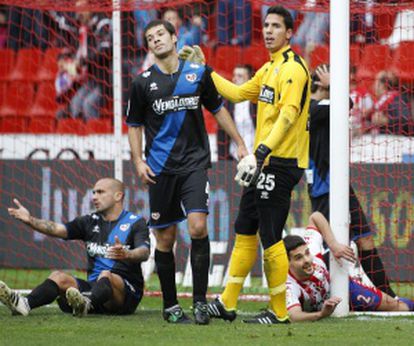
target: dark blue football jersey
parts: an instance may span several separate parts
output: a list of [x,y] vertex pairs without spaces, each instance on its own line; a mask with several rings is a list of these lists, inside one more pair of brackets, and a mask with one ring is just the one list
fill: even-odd
[[214,114],[218,112],[222,106],[223,102],[215,87],[210,75],[203,65],[180,60],[179,70],[173,74],[164,74],[156,64],[139,75],[132,83],[127,111],[127,124],[132,127],[145,126],[145,153],[147,163],[156,175],[163,174],[178,174],[190,172],[199,169],[205,169],[211,167],[209,143],[201,107],[203,106]]
[[120,239],[121,243],[131,249],[142,247],[150,248],[149,231],[145,219],[130,212],[123,210],[119,218],[114,221],[105,221],[100,214],[96,213],[78,217],[65,225],[68,233],[68,240],[78,239],[85,242],[88,261],[87,274],[88,272],[88,281],[95,281],[103,270],[108,270],[119,275],[138,287],[143,288],[143,278],[140,263],[128,261],[123,261],[113,260],[105,257],[108,247],[114,245],[116,235]]

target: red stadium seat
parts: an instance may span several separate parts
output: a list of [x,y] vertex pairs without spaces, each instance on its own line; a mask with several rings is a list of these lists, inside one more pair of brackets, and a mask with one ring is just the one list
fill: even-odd
[[32,83],[20,82],[10,82],[7,86],[4,95],[4,99],[0,108],[0,116],[25,115],[29,112],[28,111],[32,105],[34,93],[34,87]]
[[270,58],[268,50],[262,44],[260,45],[252,45],[248,47],[243,48],[242,61],[243,64],[250,64],[256,72],[265,62],[269,61]]
[[58,105],[56,101],[56,93],[55,86],[53,82],[44,82],[39,84],[34,103],[29,111],[29,115],[33,116],[40,115],[44,115],[46,114],[54,117],[58,108]]
[[74,119],[71,118],[67,119],[62,119],[58,120],[56,131],[57,133],[64,134],[71,134],[84,135],[88,132],[87,131],[86,125],[84,121],[80,119]]
[[391,66],[391,71],[396,74],[396,76],[404,82],[409,82],[414,81],[414,58],[413,54],[414,50],[414,42],[410,41],[411,42],[405,41],[407,42],[401,42],[397,48],[395,49]]
[[355,65],[353,66],[358,66],[360,62],[361,59],[360,54],[361,49],[359,45],[355,44],[350,46],[350,66]]
[[30,133],[55,133],[56,131],[56,127],[57,121],[55,115],[52,116],[48,115],[38,115],[30,117],[29,130]]
[[238,64],[242,62],[243,49],[238,46],[219,46],[216,51],[212,66],[216,69],[225,71],[231,74],[236,64]]
[[112,119],[92,119],[87,122],[87,132],[90,134],[108,134],[113,132],[113,130]]
[[25,116],[3,116],[1,117],[0,118],[0,133],[21,133],[28,132],[29,118]]
[[43,62],[38,71],[36,75],[35,79],[40,82],[43,81],[53,81],[56,77],[56,75],[58,70],[57,59],[59,54],[61,50],[60,48],[50,48],[45,51],[43,58]]
[[6,78],[7,80],[16,81],[35,81],[36,79],[37,72],[41,64],[42,58],[42,53],[40,49],[32,48],[28,48],[26,49],[21,49],[18,51],[16,64],[14,68],[11,72]]
[[374,80],[376,74],[382,70],[390,69],[389,68],[391,61],[391,53],[390,49],[388,45],[372,44],[364,46],[366,47],[361,50],[362,55],[360,63],[357,72],[357,80]]
[[8,75],[10,74],[13,69],[15,62],[15,52],[11,49],[0,49],[0,80],[5,80]]
[[319,65],[322,64],[329,64],[330,60],[330,55],[329,46],[325,45],[318,45],[320,46],[316,46],[314,50],[310,53],[310,69],[313,70]]

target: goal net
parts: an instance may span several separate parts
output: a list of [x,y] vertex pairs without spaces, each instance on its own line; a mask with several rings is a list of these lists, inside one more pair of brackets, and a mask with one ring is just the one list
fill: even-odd
[[[120,101],[124,113],[131,83],[136,75],[150,66],[153,61],[143,44],[142,33],[146,24],[154,18],[165,18],[173,22],[178,32],[178,45],[200,44],[210,65],[229,79],[233,78],[234,68],[249,65],[255,71],[269,58],[263,44],[261,27],[262,19],[271,1],[232,1],[188,0],[174,1],[45,0],[41,1],[3,0],[0,6],[0,168],[1,199],[0,218],[0,278],[13,287],[30,288],[44,277],[44,270],[59,269],[85,269],[86,259],[82,245],[48,238],[30,230],[10,217],[6,211],[16,197],[36,216],[64,223],[78,215],[91,212],[91,188],[99,177],[114,175],[114,167],[120,145],[122,149],[123,180],[127,185],[125,207],[144,216],[149,217],[148,193],[137,177],[131,162],[124,121],[119,136],[114,133],[114,103]],[[413,177],[414,159],[413,83],[414,79],[414,11],[409,2],[368,1],[351,1],[350,91],[354,106],[350,113],[351,159],[351,182],[375,234],[374,240],[394,289],[398,295],[414,297],[414,181]],[[208,226],[212,249],[210,286],[222,286],[225,278],[234,237],[233,227],[241,191],[233,180],[236,163],[229,140],[218,127],[212,115],[205,111],[204,116],[212,151],[213,167],[210,172],[211,186]],[[322,63],[329,63],[329,1],[286,0],[282,2],[296,18],[291,48],[306,59],[311,70]],[[293,192],[290,215],[286,226],[287,230],[306,226],[311,209],[305,181]],[[185,223],[181,223],[176,249],[178,283],[190,285],[189,247],[190,242]],[[114,98],[113,45],[120,48],[122,101]],[[254,129],[255,112],[252,105],[249,119],[235,120],[246,141]],[[114,11],[120,11],[120,42],[113,40]],[[149,259],[144,270],[147,277],[154,271],[154,261]],[[253,277],[263,277],[259,260],[252,273]],[[236,114],[234,105],[229,105],[232,114]]]

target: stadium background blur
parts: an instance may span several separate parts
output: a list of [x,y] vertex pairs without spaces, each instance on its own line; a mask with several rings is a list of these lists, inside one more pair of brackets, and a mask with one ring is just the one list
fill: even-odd
[[[113,135],[112,1],[84,0],[41,1],[1,0],[0,5],[0,168],[1,199],[0,218],[0,278],[14,286],[13,280],[25,288],[38,268],[84,269],[83,251],[79,244],[68,244],[29,232],[8,217],[6,209],[15,195],[38,216],[60,222],[91,211],[90,188],[98,176],[113,175],[115,146],[122,146],[124,180],[127,186],[126,207],[145,216],[149,213],[147,192],[140,184],[131,165],[124,125],[122,139]],[[351,150],[351,181],[376,231],[375,240],[397,293],[404,287],[404,295],[414,297],[414,181],[413,177],[414,151],[414,13],[413,1],[351,1],[350,89],[354,105],[350,118]],[[121,12],[122,104],[125,110],[131,79],[152,63],[140,36],[145,23],[154,18],[160,18],[167,9],[176,9],[178,14],[175,24],[183,43],[196,43],[201,45],[210,65],[229,78],[236,64],[250,64],[257,70],[268,58],[261,36],[261,19],[270,1],[224,0],[193,1],[133,0],[117,2]],[[213,168],[210,173],[212,189],[210,198],[211,210],[208,221],[212,249],[211,286],[221,286],[225,277],[233,236],[232,227],[241,191],[233,181],[236,162],[221,159],[218,155],[218,146],[226,144],[216,140],[217,126],[212,115],[205,111],[205,121],[212,148]],[[295,34],[292,49],[303,55],[312,70],[321,63],[329,63],[329,0],[287,0],[280,3],[290,9],[296,19]],[[305,226],[310,209],[306,188],[303,182],[295,191],[287,229]],[[177,279],[185,286],[191,282],[188,251],[189,242],[183,225],[180,239],[177,244]],[[144,268],[147,278],[154,271],[154,263],[151,259]],[[23,269],[27,274],[27,281],[15,274],[14,269]],[[252,275],[261,277],[261,266],[258,262]]]

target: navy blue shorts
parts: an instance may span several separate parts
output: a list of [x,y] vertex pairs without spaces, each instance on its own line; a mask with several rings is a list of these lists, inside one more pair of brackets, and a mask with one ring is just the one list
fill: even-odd
[[[98,306],[94,306],[92,310],[88,313],[103,314],[116,314],[120,315],[133,314],[135,311],[141,300],[143,295],[143,291],[135,286],[131,284],[127,280],[123,278],[124,284],[124,292],[125,296],[123,305],[115,311],[110,311],[106,309],[104,305]],[[79,291],[86,296],[90,296],[92,288],[96,285],[96,281],[86,281],[79,278],[75,278],[77,282]],[[72,313],[72,308],[68,304],[65,297],[59,297],[57,300],[59,306],[62,311],[68,313]]]
[[380,305],[382,300],[382,292],[376,288],[366,286],[359,282],[354,280],[350,279],[349,283],[350,299],[350,307],[352,311],[376,311]]
[[160,175],[154,178],[156,184],[149,184],[150,213],[149,228],[165,228],[183,221],[190,212],[200,212],[208,214],[209,184],[207,170],[199,170],[194,172],[183,175]]

